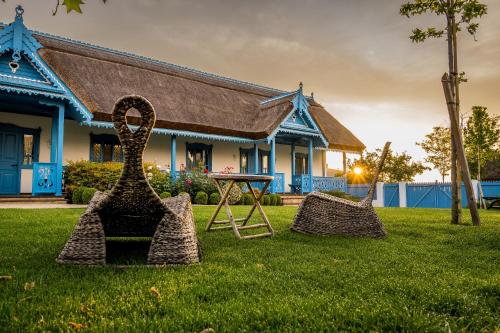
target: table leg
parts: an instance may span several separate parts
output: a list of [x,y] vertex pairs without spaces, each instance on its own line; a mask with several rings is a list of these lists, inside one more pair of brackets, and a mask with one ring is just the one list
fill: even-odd
[[231,188],[235,181],[231,181],[230,185],[227,189],[226,192],[224,192],[218,180],[214,179],[215,184],[221,196],[221,200],[219,202],[206,227],[206,231],[209,231],[217,216],[220,210],[226,201],[229,194]]
[[251,186],[249,182],[247,182],[247,184],[251,190],[252,195],[253,195],[255,202],[249,215],[247,218],[249,219],[253,213],[253,212],[256,206],[257,207],[262,218],[265,223],[268,230],[271,235],[274,235],[274,231],[261,205],[260,204],[260,200],[266,191],[269,186],[271,182],[272,181],[266,181],[263,189],[258,198],[257,197],[251,188]]
[[246,224],[252,215],[254,211],[257,206],[257,203],[261,204],[260,203],[261,198],[262,198],[266,191],[268,186],[265,186],[261,192],[259,193],[259,197],[257,198],[254,193],[253,188],[250,183],[250,182],[247,181],[245,182],[249,189],[249,191],[252,195],[254,198],[254,203],[250,211],[245,219],[242,224],[243,226],[246,225]]

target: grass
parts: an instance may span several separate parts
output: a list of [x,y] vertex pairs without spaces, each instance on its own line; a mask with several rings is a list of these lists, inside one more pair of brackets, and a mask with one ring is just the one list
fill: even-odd
[[[144,268],[89,268],[58,265],[54,260],[69,236],[82,209],[40,210],[0,210],[0,275],[12,275],[12,280],[0,281],[0,331],[70,331],[82,328],[87,331],[181,331],[198,332],[208,328],[221,331],[498,331],[500,324],[500,211],[482,211],[483,225],[478,228],[467,225],[453,226],[449,224],[449,211],[432,209],[380,209],[379,213],[389,233],[388,238],[382,240],[342,237],[323,238],[291,233],[288,229],[296,209],[291,207],[265,207],[276,232],[276,237],[249,241],[236,241],[230,232],[205,233],[203,227],[214,207],[195,207],[198,232],[204,255],[202,263],[188,267]],[[247,207],[234,207],[241,214]]]

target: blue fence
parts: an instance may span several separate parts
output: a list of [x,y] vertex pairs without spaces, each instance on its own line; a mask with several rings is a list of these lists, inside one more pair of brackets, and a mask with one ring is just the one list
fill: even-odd
[[[430,208],[451,208],[452,200],[451,187],[451,183],[406,183],[407,203],[407,207]],[[462,184],[462,198],[466,197],[465,187]],[[462,200],[462,204],[464,208],[467,206],[467,200]]]
[[500,181],[485,181],[481,182],[483,194],[486,197],[500,197]]
[[[366,197],[368,193],[370,185],[368,184],[348,184],[346,192],[351,195],[362,198]],[[377,193],[375,190],[374,196],[374,200],[378,199],[377,198]]]
[[399,186],[399,184],[384,184],[383,190],[384,192],[384,207],[400,207]]
[[[452,200],[451,183],[444,183],[433,182],[431,183],[412,183],[390,184],[384,184],[383,189],[383,207],[390,207],[430,208],[451,208]],[[500,197],[500,181],[486,181],[481,183],[483,194],[486,197]],[[348,193],[360,197],[365,197],[369,186],[366,184],[362,185],[348,185]],[[467,204],[465,187],[462,183],[462,204],[465,209]],[[405,186],[401,191],[406,196],[400,199],[400,186]],[[476,198],[478,201],[480,193],[479,188],[476,188]],[[477,185],[479,183],[473,182]]]

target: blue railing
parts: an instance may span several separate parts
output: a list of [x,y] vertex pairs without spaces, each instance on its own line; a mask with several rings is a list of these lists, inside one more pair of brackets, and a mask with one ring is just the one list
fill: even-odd
[[[274,184],[275,188],[274,189],[275,193],[284,193],[285,191],[285,174],[283,173],[275,173],[273,182],[272,182],[268,189],[270,192],[271,188],[271,184],[272,185]],[[264,183],[260,182],[254,182],[256,183],[251,182],[252,187],[259,189],[260,191],[264,188]]]
[[57,163],[44,163],[34,162],[33,165],[32,190],[32,195],[47,194],[55,194],[57,190]]
[[306,174],[301,175],[296,175],[292,176],[292,192],[299,193],[307,193],[313,191],[346,191],[347,184],[346,183],[346,179],[343,177],[325,177],[313,176],[312,187],[311,191],[310,177]]

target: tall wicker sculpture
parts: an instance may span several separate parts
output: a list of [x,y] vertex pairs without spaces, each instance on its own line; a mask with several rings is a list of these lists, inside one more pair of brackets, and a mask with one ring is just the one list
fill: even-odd
[[[189,194],[161,200],[148,183],[144,173],[142,156],[155,122],[155,113],[152,105],[142,96],[124,96],[116,102],[112,117],[114,125],[120,139],[124,154],[124,166],[121,176],[109,194],[97,192],[79,221],[66,245],[57,259],[61,263],[100,265],[106,264],[106,252],[105,237],[152,237],[147,263],[152,265],[171,264],[187,264],[199,261],[200,255]],[[141,113],[141,125],[133,132],[128,128],[126,114],[133,107]]]
[[372,205],[373,196],[378,178],[389,150],[390,142],[386,142],[373,179],[367,197],[360,202],[355,202],[321,193],[317,192],[312,192],[305,197],[295,217],[291,230],[307,234],[322,235],[347,235],[358,236],[381,237],[386,236],[386,232]]

